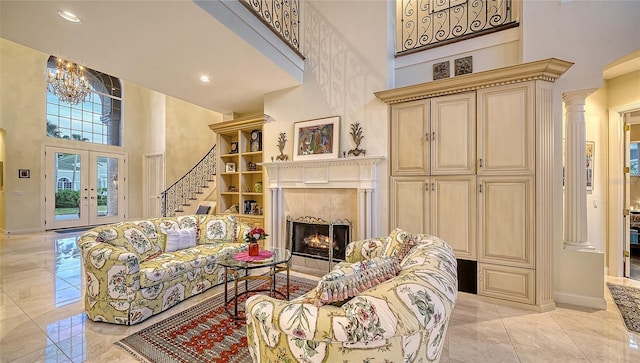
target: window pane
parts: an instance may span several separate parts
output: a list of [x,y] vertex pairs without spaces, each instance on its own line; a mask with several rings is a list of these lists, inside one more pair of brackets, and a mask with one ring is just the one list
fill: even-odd
[[[121,84],[119,79],[85,67],[85,75],[89,81],[92,91],[86,100],[76,105],[72,105],[60,101],[57,96],[47,89],[47,102],[46,106],[47,124],[47,134],[51,137],[62,137],[81,140],[86,139],[90,142],[120,146],[121,142],[117,137],[115,141],[108,134],[120,135],[119,125],[103,125],[103,119],[108,120],[112,118],[121,120]],[[47,74],[49,69],[55,72],[57,64],[57,58],[50,55],[47,65]],[[117,104],[117,108],[112,107],[112,103]]]

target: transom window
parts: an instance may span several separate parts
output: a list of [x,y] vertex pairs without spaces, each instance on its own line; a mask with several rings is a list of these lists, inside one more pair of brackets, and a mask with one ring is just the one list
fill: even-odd
[[[109,145],[121,146],[121,114],[122,96],[120,79],[85,67],[84,74],[90,84],[91,92],[84,101],[76,105],[72,105],[62,101],[47,89],[47,125],[47,136],[52,137]],[[57,62],[57,57],[50,56],[47,63],[47,74],[50,70],[55,73]]]

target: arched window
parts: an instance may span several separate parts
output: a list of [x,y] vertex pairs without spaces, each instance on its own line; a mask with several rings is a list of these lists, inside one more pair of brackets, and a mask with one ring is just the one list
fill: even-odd
[[57,190],[69,189],[73,189],[73,187],[72,183],[69,179],[65,177],[62,177],[58,179],[57,184]]
[[[121,146],[121,113],[122,97],[121,84],[119,79],[86,67],[83,72],[90,85],[91,92],[84,101],[76,105],[72,105],[62,101],[47,88],[47,136],[110,145]],[[51,71],[55,73],[57,62],[57,57],[50,56],[47,63],[47,75]]]

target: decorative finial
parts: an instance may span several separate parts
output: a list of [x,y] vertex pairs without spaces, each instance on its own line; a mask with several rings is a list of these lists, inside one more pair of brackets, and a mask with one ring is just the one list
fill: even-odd
[[284,161],[288,160],[288,156],[283,153],[283,150],[285,146],[287,140],[285,132],[280,132],[279,136],[277,140],[278,147],[280,151],[280,155],[279,155],[275,158],[280,161]]
[[363,132],[361,127],[360,126],[359,122],[356,122],[351,124],[351,129],[350,136],[351,134],[353,140],[356,145],[356,149],[349,150],[348,155],[358,156],[362,153],[363,156],[367,155],[366,154],[366,150],[362,149],[359,148],[361,142],[364,137],[362,134]]

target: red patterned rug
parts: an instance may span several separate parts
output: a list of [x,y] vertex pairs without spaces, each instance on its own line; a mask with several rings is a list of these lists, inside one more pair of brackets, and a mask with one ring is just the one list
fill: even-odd
[[[224,293],[222,292],[213,297],[162,321],[139,331],[115,343],[119,347],[131,354],[138,360],[152,362],[187,362],[191,363],[200,362],[226,362],[237,363],[251,362],[251,357],[247,348],[246,329],[246,321],[242,319],[237,321],[226,312],[223,305]],[[316,286],[318,282],[298,277],[291,276],[290,283],[290,298],[294,298],[303,294]],[[279,273],[277,284],[278,290],[286,294],[286,277]],[[268,282],[252,280],[249,283],[251,289],[268,288]],[[239,297],[239,309],[244,309],[244,303],[246,296]],[[230,312],[233,308],[233,301],[228,306]],[[242,282],[239,286],[245,287]]]

